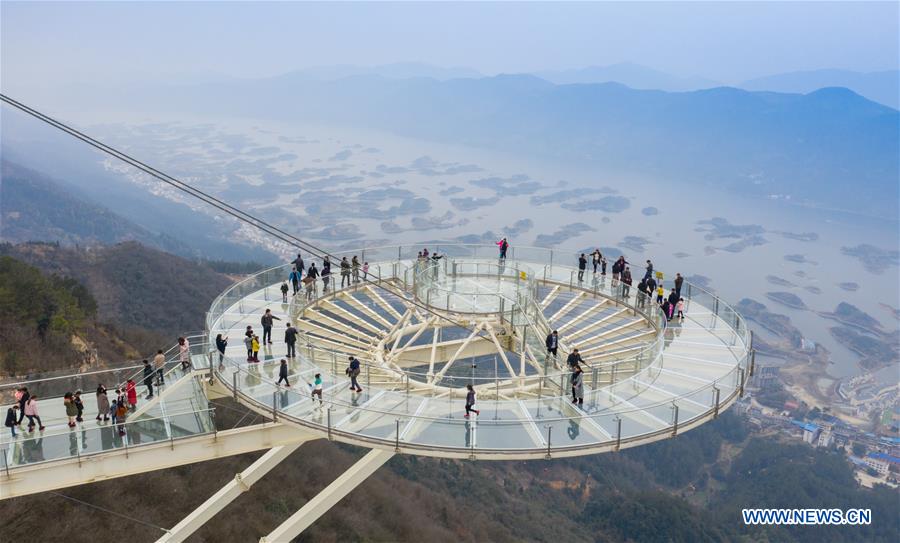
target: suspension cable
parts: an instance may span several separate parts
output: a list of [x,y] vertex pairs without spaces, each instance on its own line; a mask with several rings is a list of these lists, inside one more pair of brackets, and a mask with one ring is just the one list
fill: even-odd
[[[295,236],[247,212],[233,206],[219,199],[149,165],[66,124],[0,92],[0,100],[41,121],[60,130],[105,153],[215,208],[278,239],[286,244],[306,251],[316,258],[333,258],[338,262],[338,257],[321,248]],[[364,282],[397,296],[424,311],[463,329],[470,330],[470,326],[438,312],[415,299],[406,297],[402,291],[386,284],[382,281],[374,281],[364,277]],[[477,337],[485,338],[483,331],[479,331]]]

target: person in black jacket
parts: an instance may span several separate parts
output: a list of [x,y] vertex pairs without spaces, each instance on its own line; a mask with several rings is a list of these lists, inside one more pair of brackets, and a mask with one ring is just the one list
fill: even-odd
[[475,392],[472,384],[467,384],[467,391],[465,409],[466,412],[464,416],[465,418],[469,418],[470,412],[474,412],[476,415],[480,415],[480,411],[475,409],[474,410],[475,400]]
[[296,357],[296,344],[298,333],[297,329],[290,323],[288,323],[288,326],[285,332],[285,338],[284,340],[287,346],[287,357],[292,358]]
[[263,328],[263,334],[262,343],[266,344],[267,341],[270,345],[273,343],[271,334],[272,328],[274,324],[274,320],[282,320],[278,317],[273,315],[270,309],[266,309],[264,314],[261,318],[261,324]]
[[296,269],[301,275],[305,268],[304,262],[302,258],[301,254],[298,253],[297,257],[292,263]]
[[275,385],[280,385],[282,381],[284,382],[286,387],[290,387],[291,386],[288,380],[288,365],[286,359],[281,359],[280,363],[279,372],[279,378]]
[[571,351],[567,358],[567,365],[570,370],[573,370],[581,364],[583,360],[577,348]]
[[224,367],[224,359],[225,353],[227,346],[228,340],[227,336],[223,336],[222,334],[217,334],[215,341],[217,350],[219,354],[219,367],[220,369]]
[[5,422],[6,427],[10,428],[11,433],[13,438],[17,437],[16,436],[16,427],[18,424],[18,416],[17,412],[19,408],[18,404],[13,404],[7,411]]
[[347,369],[347,374],[351,380],[351,385],[350,389],[358,393],[364,390],[358,385],[357,378],[361,374],[360,361],[353,356],[349,356],[349,365]]
[[581,282],[583,281],[586,268],[587,264],[587,260],[585,254],[581,253],[580,257],[578,259],[578,281]]
[[147,400],[154,398],[153,389],[153,380],[155,373],[155,371],[153,367],[146,358],[143,362],[143,369],[144,383],[147,388],[148,394],[146,397]]
[[554,358],[557,356],[558,348],[558,331],[554,330],[546,337],[545,343],[547,350],[548,354],[553,356]]

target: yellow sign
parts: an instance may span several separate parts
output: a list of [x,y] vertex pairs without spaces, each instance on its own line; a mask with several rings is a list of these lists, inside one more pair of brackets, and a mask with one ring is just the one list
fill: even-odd
[[521,280],[525,280],[527,279],[527,275],[525,271],[520,271],[519,274],[519,276]]
[[662,280],[664,279],[664,275],[663,272],[659,271],[657,271],[656,270],[655,275],[658,280]]

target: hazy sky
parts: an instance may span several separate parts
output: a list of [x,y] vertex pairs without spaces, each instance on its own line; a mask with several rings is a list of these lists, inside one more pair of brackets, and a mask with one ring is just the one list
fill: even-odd
[[78,80],[118,80],[160,75],[221,74],[245,77],[273,75],[304,67],[337,64],[369,65],[402,61],[419,61],[445,66],[467,66],[489,74],[634,62],[679,75],[699,75],[727,83],[774,73],[804,69],[841,68],[868,71],[898,68],[898,3],[736,3],[503,3],[487,4],[465,3],[348,3],[312,4],[290,3],[26,3],[2,1],[2,88],[26,89]]

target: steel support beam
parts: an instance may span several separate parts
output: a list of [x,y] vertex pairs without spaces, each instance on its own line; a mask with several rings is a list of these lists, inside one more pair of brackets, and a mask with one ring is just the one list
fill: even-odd
[[306,441],[301,441],[294,444],[275,447],[268,451],[230,481],[226,485],[188,515],[157,541],[157,543],[180,543],[211,519],[235,499],[249,489],[273,468],[301,446]]
[[260,539],[260,543],[289,543],[320,517],[329,510],[393,456],[395,452],[377,449],[373,449],[307,503],[268,535]]

